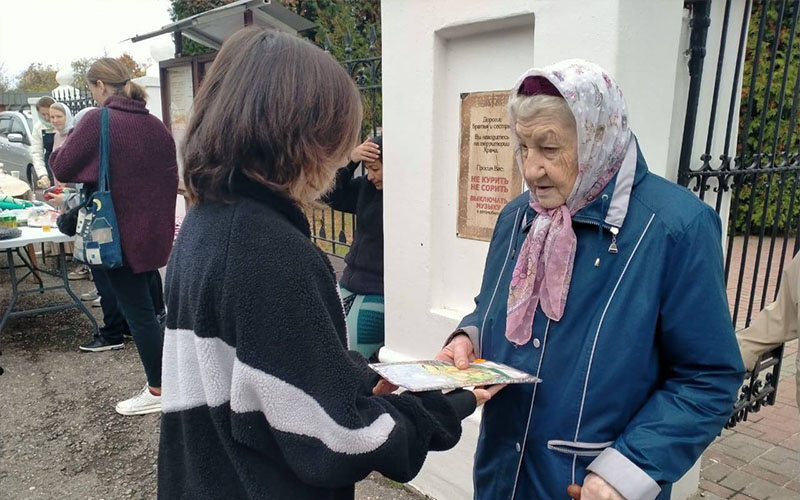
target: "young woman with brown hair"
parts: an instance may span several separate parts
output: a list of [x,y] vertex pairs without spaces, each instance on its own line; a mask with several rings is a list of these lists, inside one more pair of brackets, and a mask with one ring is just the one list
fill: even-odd
[[336,172],[358,140],[362,112],[359,92],[347,74],[331,56],[299,37],[247,28],[232,36],[222,47],[197,96],[183,151],[185,185],[195,204],[183,224],[168,267],[166,292],[168,312],[164,351],[164,394],[159,461],[159,498],[278,498],[353,499],[354,484],[375,469],[397,481],[409,481],[420,469],[428,451],[452,448],[461,436],[460,421],[491,395],[485,390],[390,395],[372,393],[377,381],[361,355],[347,351],[345,320],[332,268],[325,254],[311,242],[309,224],[302,210],[330,188]]
[[[125,266],[112,270],[92,269],[96,282],[108,282],[117,299],[117,303],[129,326],[147,376],[147,384],[135,397],[116,404],[116,411],[126,416],[157,412],[161,410],[161,362],[163,339],[153,300],[153,284],[157,279],[158,269],[166,264],[171,250],[174,232],[174,214],[178,183],[175,144],[164,124],[147,110],[144,90],[131,80],[131,75],[125,66],[117,60],[104,58],[95,62],[87,73],[90,89],[97,103],[109,110],[110,183]],[[97,184],[99,168],[100,110],[92,110],[76,125],[66,143],[51,156],[51,164],[56,178],[63,182]],[[108,339],[101,335],[80,348],[85,351],[101,351],[120,346],[121,339]]]

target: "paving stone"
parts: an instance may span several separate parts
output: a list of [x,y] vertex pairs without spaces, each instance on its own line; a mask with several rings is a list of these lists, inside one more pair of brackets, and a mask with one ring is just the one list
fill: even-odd
[[757,466],[770,471],[792,478],[796,478],[799,473],[797,462],[788,460],[784,462],[780,463],[771,462],[762,458],[757,458],[752,463]]
[[784,488],[781,488],[768,497],[768,500],[798,500],[799,497],[797,492],[792,491]]
[[735,448],[729,447],[723,444],[719,444],[716,449],[721,453],[738,459],[744,462],[750,462],[755,459],[768,452],[762,448],[748,447]]
[[721,485],[734,491],[741,491],[755,481],[760,479],[749,473],[740,470],[736,470],[727,475],[720,483]]
[[723,498],[728,498],[736,492],[732,490],[721,485],[707,480],[701,477],[699,485],[700,489],[706,492],[709,492]]
[[716,463],[704,469],[701,468],[701,473],[703,477],[707,479],[716,483],[720,482],[732,472],[737,470],[723,463]]
[[764,480],[762,479],[757,479],[750,484],[741,492],[759,500],[765,500],[771,497],[771,495],[779,490],[780,486]]
[[791,478],[776,472],[770,469],[765,469],[754,464],[751,463],[744,466],[741,470],[742,470],[762,479],[766,480],[781,487],[791,480]]
[[739,449],[745,447],[753,447],[759,449],[766,450],[770,449],[772,445],[752,437],[740,433],[736,433],[721,441],[724,445]]

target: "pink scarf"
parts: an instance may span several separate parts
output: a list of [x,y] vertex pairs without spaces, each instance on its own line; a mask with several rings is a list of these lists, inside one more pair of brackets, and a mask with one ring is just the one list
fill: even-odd
[[[531,339],[534,317],[539,304],[546,316],[553,321],[559,321],[564,313],[569,292],[577,243],[577,239],[572,227],[572,216],[598,196],[619,170],[633,136],[628,128],[627,109],[621,91],[618,86],[602,68],[582,60],[569,60],[540,69],[531,69],[521,76],[513,88],[517,92],[528,76],[545,77],[566,100],[575,117],[578,140],[578,174],[572,192],[564,205],[553,209],[546,209],[539,205],[532,192],[530,205],[538,213],[522,246],[513,273],[508,296],[506,327],[506,338],[515,345],[524,345]],[[510,109],[511,140],[515,148],[519,152],[519,140],[514,132],[517,119]],[[518,166],[523,167],[522,157],[518,154]]]

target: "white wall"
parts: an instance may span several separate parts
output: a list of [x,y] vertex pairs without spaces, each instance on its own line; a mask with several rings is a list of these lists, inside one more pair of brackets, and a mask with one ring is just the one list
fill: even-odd
[[[627,96],[632,124],[653,172],[674,178],[678,164],[669,160],[675,138],[673,116],[683,103],[676,103],[678,75],[676,68],[685,24],[682,2],[669,0],[507,0],[382,0],[383,104],[384,159],[387,166],[384,197],[386,317],[386,348],[381,351],[382,359],[431,358],[462,317],[472,310],[472,298],[478,293],[488,244],[456,238],[458,170],[459,93],[463,92],[508,89],[524,70],[576,56],[594,61],[616,76]],[[460,499],[472,496],[471,468],[477,433],[477,416],[465,421],[463,441],[452,451],[431,454],[424,468],[412,484],[437,499]]]
[[147,106],[151,114],[157,117],[163,121],[161,94],[161,87],[160,78],[153,76],[148,75],[133,79],[132,81],[144,87],[148,95],[147,100]]

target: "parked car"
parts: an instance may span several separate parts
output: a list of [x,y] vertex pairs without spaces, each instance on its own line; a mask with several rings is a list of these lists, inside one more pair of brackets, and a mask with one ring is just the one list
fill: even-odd
[[20,179],[25,180],[33,186],[33,181],[36,177],[30,151],[33,125],[32,119],[20,112],[12,111],[0,112],[0,163],[4,164],[3,168],[8,173],[19,172]]

